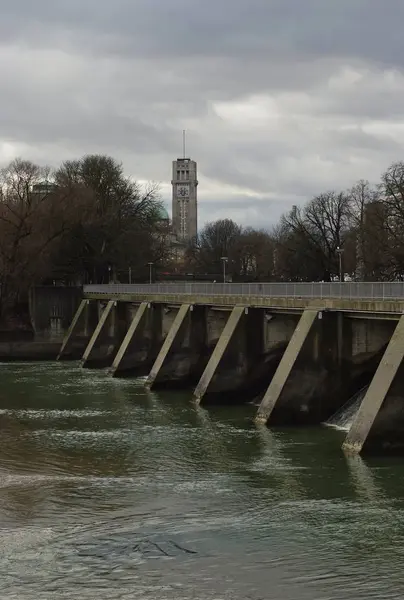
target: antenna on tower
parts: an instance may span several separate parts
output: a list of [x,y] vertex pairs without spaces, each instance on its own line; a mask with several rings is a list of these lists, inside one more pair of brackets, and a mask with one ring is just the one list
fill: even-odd
[[184,128],[183,133],[183,157],[185,160],[186,156],[186,131]]

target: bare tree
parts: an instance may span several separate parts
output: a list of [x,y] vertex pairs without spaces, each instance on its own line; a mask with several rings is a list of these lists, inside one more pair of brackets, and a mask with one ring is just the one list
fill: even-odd
[[0,281],[1,285],[0,308],[0,319],[4,319],[5,314],[24,294],[32,283],[38,280],[47,270],[53,246],[67,228],[71,217],[75,212],[74,207],[63,202],[52,184],[50,169],[46,167],[41,167],[30,162],[17,159],[0,171]]
[[241,234],[242,230],[240,226],[230,219],[225,219],[210,223],[205,226],[194,241],[190,246],[187,253],[188,264],[198,271],[208,273],[220,273],[222,266],[222,257],[227,257],[229,260],[229,267],[232,271],[232,255],[235,245]]
[[[345,237],[349,227],[349,218],[350,200],[348,195],[342,192],[331,191],[319,195],[302,208],[295,206],[282,220],[282,228],[284,232],[284,243],[288,245],[290,251],[301,253],[300,259],[311,263],[313,268],[305,269],[316,279],[330,280],[331,276],[338,273],[338,263],[337,248],[343,247]],[[302,274],[305,268],[302,264]]]
[[274,269],[274,240],[267,231],[250,228],[245,228],[241,232],[239,237],[235,242],[231,252],[231,259],[233,262],[235,274],[242,279],[267,280],[273,279]]
[[381,205],[378,212],[380,219],[379,227],[380,235],[380,239],[383,240],[386,250],[385,273],[385,277],[391,279],[398,278],[403,280],[404,274],[404,162],[395,162],[382,175],[381,189],[382,193]]

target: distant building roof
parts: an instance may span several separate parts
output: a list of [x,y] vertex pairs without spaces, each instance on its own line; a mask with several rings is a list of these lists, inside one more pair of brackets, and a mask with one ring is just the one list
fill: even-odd
[[160,221],[169,221],[169,215],[165,207],[164,206],[160,206],[158,209],[158,217]]
[[56,190],[58,186],[54,183],[48,181],[44,181],[33,185],[32,188],[32,193],[37,194],[48,194]]

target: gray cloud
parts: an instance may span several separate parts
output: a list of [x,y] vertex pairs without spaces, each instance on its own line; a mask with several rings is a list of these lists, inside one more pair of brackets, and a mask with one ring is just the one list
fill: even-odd
[[299,53],[315,56],[355,56],[393,64],[401,58],[402,43],[399,24],[404,16],[404,7],[401,0],[354,0],[341,0],[337,3],[326,3],[321,0],[233,0],[216,0],[211,7],[196,0],[117,0],[113,2],[102,0],[71,0],[67,2],[54,2],[50,0],[15,0],[2,8],[2,30],[12,36],[13,32],[23,31],[27,33],[41,27],[50,37],[55,28],[79,37],[82,32],[106,40],[120,40],[117,49],[131,49],[147,57],[174,56],[183,55],[185,48],[193,55],[210,56],[249,56],[271,51],[277,54]]
[[282,211],[324,189],[347,187],[361,177],[373,179],[392,161],[401,158],[404,140],[402,99],[404,90],[402,26],[404,11],[403,0],[341,0],[337,3],[314,0],[220,0],[208,4],[195,0],[35,0],[16,0],[3,4],[0,25],[0,160],[5,161],[16,152],[55,165],[61,160],[89,152],[108,152],[124,162],[126,170],[138,179],[162,181],[165,201],[169,202],[170,161],[181,151],[181,129],[187,128],[189,151],[198,162],[200,174],[199,201],[201,222],[228,215],[245,224],[275,223]]

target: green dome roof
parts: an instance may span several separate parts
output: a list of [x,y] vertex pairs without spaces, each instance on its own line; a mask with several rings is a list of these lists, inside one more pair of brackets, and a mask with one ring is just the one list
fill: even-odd
[[168,221],[169,219],[169,215],[165,207],[164,206],[160,206],[157,210],[157,215],[159,220],[162,221]]

